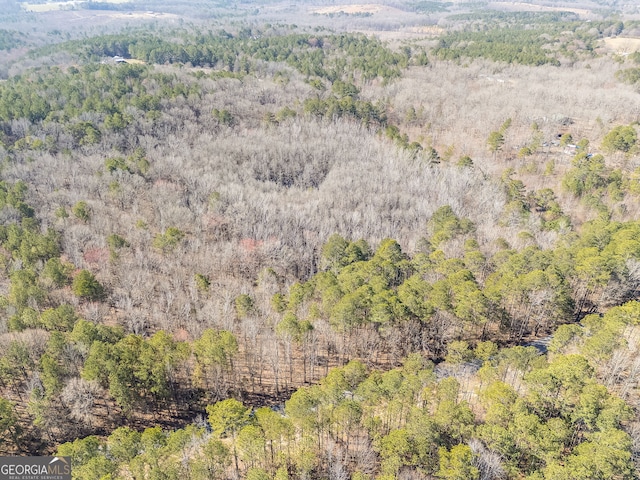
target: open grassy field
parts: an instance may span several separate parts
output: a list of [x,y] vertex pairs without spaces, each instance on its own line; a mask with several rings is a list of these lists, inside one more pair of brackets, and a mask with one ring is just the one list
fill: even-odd
[[640,38],[617,37],[615,38],[607,38],[603,39],[604,45],[610,50],[616,53],[621,54],[628,54],[640,51]]

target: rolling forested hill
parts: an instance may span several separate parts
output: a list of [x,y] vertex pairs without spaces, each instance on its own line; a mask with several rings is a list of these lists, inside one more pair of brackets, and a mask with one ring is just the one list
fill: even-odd
[[[72,456],[74,478],[427,479],[635,479],[640,451],[638,332],[640,321],[640,163],[638,94],[640,26],[626,6],[590,4],[552,7],[416,2],[397,5],[282,5],[278,4],[186,6],[184,12],[153,3],[77,4],[72,10],[44,12],[52,5],[10,5],[0,27],[0,448],[3,454],[55,454]],[[81,30],[64,26],[73,21],[86,22]]]

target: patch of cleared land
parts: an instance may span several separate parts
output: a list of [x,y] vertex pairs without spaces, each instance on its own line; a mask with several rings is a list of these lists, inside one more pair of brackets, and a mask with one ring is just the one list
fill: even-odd
[[[136,11],[126,12],[102,10],[95,10],[73,9],[67,6],[63,9],[37,10],[30,11],[46,14],[48,20],[52,25],[56,22],[72,22],[76,24],[80,22],[95,25],[104,25],[118,21],[129,20],[154,20],[159,19],[176,21],[180,18],[178,15],[158,12],[150,12]],[[67,5],[71,2],[66,2]]]
[[620,37],[614,38],[606,38],[602,40],[607,48],[612,51],[619,54],[628,54],[640,51],[640,38]]

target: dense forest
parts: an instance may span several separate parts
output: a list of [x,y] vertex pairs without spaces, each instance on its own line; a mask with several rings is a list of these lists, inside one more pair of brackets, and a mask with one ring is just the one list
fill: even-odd
[[[286,6],[267,3],[202,6],[201,17],[153,2],[76,5],[72,11],[26,12],[15,1],[0,20],[0,356],[0,453],[7,455],[70,455],[75,479],[519,479],[633,479],[640,469],[640,348],[640,145],[639,140],[640,22],[616,2],[540,9],[422,1],[396,5]],[[73,18],[89,22],[79,31],[63,24]]]

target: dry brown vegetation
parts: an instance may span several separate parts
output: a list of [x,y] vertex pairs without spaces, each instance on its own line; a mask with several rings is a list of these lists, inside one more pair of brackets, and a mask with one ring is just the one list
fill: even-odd
[[[560,184],[561,177],[571,165],[572,154],[553,144],[559,134],[570,133],[576,141],[582,138],[590,139],[590,152],[601,153],[600,144],[603,137],[613,126],[634,122],[640,115],[636,104],[637,92],[631,87],[619,84],[611,78],[618,65],[607,57],[580,62],[564,68],[542,66],[538,67],[508,66],[480,60],[461,65],[439,62],[425,69],[410,69],[401,80],[372,94],[389,96],[394,107],[394,117],[401,121],[407,121],[407,113],[412,107],[418,113],[417,118],[408,122],[407,129],[411,137],[432,144],[440,153],[450,148],[453,161],[464,155],[469,155],[483,172],[497,175],[506,168],[514,168],[530,189],[553,188],[566,204],[565,211],[576,214],[574,220],[579,224],[585,219],[572,198],[563,194]],[[486,139],[507,117],[514,121],[505,138],[505,144],[497,160],[486,149]],[[539,127],[547,147],[543,147],[534,155],[524,158],[518,158],[518,150],[532,140],[531,126],[535,123]],[[637,202],[629,202],[630,211],[621,220],[638,218]],[[640,159],[636,156],[627,156],[624,161],[627,168],[634,169]],[[555,171],[545,173],[545,167],[549,161],[554,161]],[[621,158],[608,157],[609,164],[617,166]]]
[[640,50],[640,38],[622,37],[618,37],[616,38],[609,38],[603,39],[603,42],[607,48],[611,51],[621,55],[627,55],[636,52]]
[[[555,325],[543,308],[550,289],[540,289],[540,303],[526,309],[513,300],[504,310],[513,316],[506,330],[494,309],[487,328],[459,323],[450,312],[438,312],[429,328],[414,321],[390,330],[369,325],[345,334],[323,317],[314,318],[313,329],[301,342],[276,330],[283,316],[273,303],[274,294],[288,295],[294,282],[303,282],[327,266],[320,265],[322,247],[334,233],[352,241],[363,239],[375,249],[392,237],[406,254],[425,253],[431,215],[448,204],[456,216],[474,223],[479,252],[488,258],[504,248],[553,247],[569,229],[544,229],[539,214],[507,216],[508,195],[501,177],[508,168],[523,183],[524,195],[550,187],[575,229],[600,214],[561,187],[576,151],[558,143],[561,135],[590,140],[589,153],[601,153],[601,140],[614,126],[631,124],[640,118],[636,90],[615,80],[618,62],[605,56],[563,60],[561,67],[510,65],[483,60],[444,61],[433,58],[427,66],[409,66],[399,79],[362,81],[356,72],[350,79],[359,85],[359,98],[384,105],[389,123],[425,150],[399,148],[380,125],[366,124],[353,117],[320,118],[305,111],[304,100],[330,98],[330,84],[315,88],[308,78],[284,63],[255,61],[250,74],[242,75],[238,63],[222,76],[219,68],[184,65],[151,65],[147,67],[195,90],[163,99],[154,118],[131,105],[124,110],[131,120],[124,128],[106,129],[98,142],[81,145],[63,120],[35,122],[15,118],[3,126],[8,139],[54,139],[55,148],[5,148],[2,179],[10,184],[21,180],[30,185],[26,197],[45,231],[49,226],[59,232],[63,260],[93,273],[107,293],[97,301],[82,299],[69,285],[48,289],[46,306],[70,303],[81,317],[93,323],[115,326],[148,339],[162,329],[179,341],[195,341],[208,329],[230,331],[240,344],[233,362],[190,390],[196,368],[193,356],[172,373],[173,398],[125,415],[99,384],[78,377],[88,351],[67,349],[70,370],[59,395],[71,419],[68,423],[48,405],[36,432],[46,432],[48,445],[31,444],[32,451],[90,432],[104,433],[120,424],[139,426],[161,423],[166,426],[188,422],[202,403],[233,395],[255,406],[280,403],[297,387],[318,381],[333,368],[358,357],[368,366],[388,369],[413,350],[441,358],[446,341],[466,336],[473,343],[488,336],[504,343],[519,341],[528,334],[545,333]],[[394,47],[430,47],[442,30],[429,15],[404,21],[408,12],[379,4],[320,7],[318,25],[332,24],[323,14],[372,13],[371,18],[338,18],[337,28],[391,29],[402,23],[402,32],[393,31]],[[18,381],[3,386],[3,394],[20,405],[18,412],[23,418],[36,415],[23,405],[41,386],[37,365],[50,334],[40,329],[10,332],[10,308],[0,322],[0,348],[22,343],[32,358],[33,371],[23,371]],[[575,317],[611,304],[637,291],[635,269],[622,289],[618,282],[592,288],[576,279],[573,289],[582,295]],[[611,220],[634,220],[640,215],[639,198],[628,192],[609,203]],[[141,150],[149,166],[144,172],[106,166],[111,159],[130,155]],[[607,155],[606,164],[632,173],[640,164],[637,151]],[[102,23],[139,14],[71,12],[63,18]],[[64,52],[45,59],[27,59],[7,67],[7,75],[46,62],[72,63]],[[449,260],[463,256],[469,236],[443,242],[439,247]],[[3,251],[5,275],[0,278],[1,294],[10,294],[10,272],[22,266]],[[486,140],[509,119],[502,147],[490,153]],[[164,246],[156,240],[172,228],[185,235],[174,245]],[[76,120],[101,124],[106,116],[99,112],[83,112]],[[483,259],[476,278],[481,284],[495,266]],[[237,299],[246,294],[254,301],[251,309],[240,312]],[[68,215],[79,202],[86,202],[88,216]],[[518,153],[538,136],[541,144],[525,157]],[[108,243],[114,233],[127,242],[116,250]],[[314,317],[309,305],[302,303],[299,319]],[[276,7],[266,7],[265,19],[280,18]],[[3,212],[5,224],[15,220],[16,211]],[[428,272],[429,281],[441,280],[442,272]],[[277,117],[287,107],[293,113],[289,118]],[[472,387],[465,384],[462,395],[472,395]],[[149,93],[161,88],[149,80]],[[624,369],[637,368],[625,357]],[[163,21],[173,22],[172,14],[162,14]],[[361,450],[373,455],[369,444]],[[472,163],[459,164],[468,155]],[[197,279],[210,283],[204,289]]]

